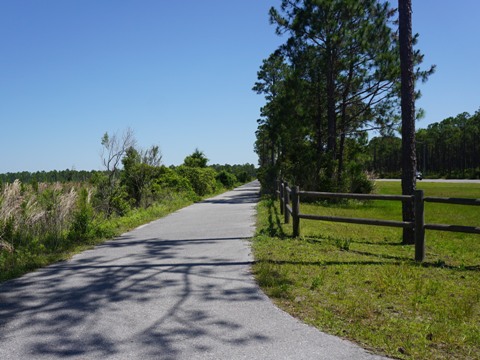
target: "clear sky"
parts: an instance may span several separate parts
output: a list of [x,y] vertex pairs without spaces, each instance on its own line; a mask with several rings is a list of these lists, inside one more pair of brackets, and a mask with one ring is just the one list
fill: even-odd
[[[121,132],[129,126],[133,129],[140,148],[159,144],[165,165],[182,163],[183,159],[197,148],[205,152],[211,163],[258,163],[253,148],[257,119],[264,99],[251,91],[260,64],[283,40],[275,35],[274,28],[268,21],[268,9],[279,4],[279,0],[0,0],[0,172],[74,169],[81,170],[101,169],[101,138],[104,133]],[[443,1],[435,0],[413,0],[413,30],[420,33],[419,47],[425,54],[425,64],[437,64],[437,71],[426,84],[421,86],[423,97],[417,104],[426,110],[426,117],[417,124],[419,128],[465,111],[473,113],[480,108],[480,71],[478,67],[480,56],[480,0]]]

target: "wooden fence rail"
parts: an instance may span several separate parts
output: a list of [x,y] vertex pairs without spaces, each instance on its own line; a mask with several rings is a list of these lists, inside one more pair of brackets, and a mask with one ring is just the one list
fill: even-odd
[[[440,224],[425,224],[425,215],[424,202],[441,203],[474,206],[480,205],[480,199],[425,197],[423,190],[415,190],[414,195],[385,195],[363,194],[337,193],[304,191],[300,191],[298,186],[289,187],[288,183],[283,181],[278,181],[276,193],[280,201],[280,210],[286,224],[290,223],[290,217],[292,217],[293,223],[293,236],[300,236],[300,219],[316,220],[349,223],[379,226],[406,228],[414,229],[415,233],[415,260],[420,262],[424,260],[425,256],[425,230],[434,230],[480,234],[480,227]],[[323,198],[369,200],[408,201],[413,203],[415,211],[415,219],[413,222],[388,220],[326,216],[310,214],[304,214],[300,212],[300,198],[302,195],[306,196]]]

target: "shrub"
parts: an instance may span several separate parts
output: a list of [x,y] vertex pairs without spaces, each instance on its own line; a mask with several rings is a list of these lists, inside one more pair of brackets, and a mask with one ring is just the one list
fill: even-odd
[[105,173],[98,173],[90,180],[96,189],[94,196],[94,205],[97,211],[104,212],[108,218],[113,214],[116,214],[121,216],[126,214],[130,210],[131,206],[125,186],[122,186],[112,178]]
[[216,178],[215,180],[216,173],[214,169],[208,168],[201,168],[195,167],[181,166],[177,168],[179,174],[187,179],[190,183],[193,189],[198,196],[204,196],[208,194],[213,193],[216,187]]
[[166,167],[162,167],[162,173],[156,180],[156,185],[160,186],[161,188],[166,189],[177,192],[193,192],[193,188],[189,181],[186,177],[182,176],[174,170]]
[[277,178],[277,173],[278,171],[276,167],[272,166],[266,166],[260,168],[257,173],[258,177],[259,182],[260,181],[261,185],[261,189],[263,194],[268,194],[272,195],[275,193],[276,187],[275,182]]
[[237,179],[235,175],[224,170],[221,171],[221,172],[216,175],[216,180],[220,182],[224,187],[228,188],[232,188],[236,185]]
[[197,148],[192,154],[188,156],[184,159],[184,164],[182,165],[189,167],[197,167],[204,168],[206,167],[209,160],[210,159],[206,158],[205,154]]
[[369,179],[367,174],[362,168],[362,164],[351,161],[348,165],[347,169],[349,188],[349,192],[354,193],[362,193],[367,194],[373,192],[374,188],[374,182]]
[[93,212],[93,208],[90,202],[91,194],[86,188],[82,188],[80,192],[77,203],[77,208],[73,215],[71,226],[69,233],[69,238],[76,241],[81,240],[86,240],[92,236],[92,223],[94,214]]
[[242,183],[246,183],[252,180],[252,178],[246,171],[242,171],[236,176],[239,182]]
[[166,167],[162,167],[160,174],[153,182],[151,191],[153,196],[156,201],[161,201],[170,200],[178,195],[183,198],[193,201],[197,200],[198,198],[191,185],[188,179],[182,176],[174,170]]

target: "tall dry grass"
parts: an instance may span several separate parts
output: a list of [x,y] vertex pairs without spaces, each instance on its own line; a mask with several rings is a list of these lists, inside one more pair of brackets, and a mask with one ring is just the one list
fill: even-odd
[[50,184],[42,183],[37,186],[22,184],[18,179],[13,182],[3,186],[0,198],[0,240],[2,244],[0,250],[12,251],[19,246],[26,246],[34,239],[49,243],[48,245],[58,246],[64,234],[70,227],[76,207],[78,195],[76,189],[71,185],[58,183]]
[[21,184],[19,180],[15,180],[12,184],[5,184],[2,192],[2,196],[0,199],[0,220],[4,221],[12,217],[18,215],[21,205],[23,201],[23,197],[21,193]]

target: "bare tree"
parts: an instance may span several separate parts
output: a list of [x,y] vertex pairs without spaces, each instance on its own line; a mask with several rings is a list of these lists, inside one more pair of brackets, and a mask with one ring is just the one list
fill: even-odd
[[142,162],[146,164],[151,166],[158,167],[161,165],[162,161],[162,155],[160,149],[158,145],[153,145],[148,149],[142,152]]
[[134,137],[134,133],[131,128],[127,128],[120,137],[117,132],[109,136],[108,131],[103,135],[101,143],[103,147],[101,156],[103,164],[107,172],[112,173],[117,173],[122,159],[125,154],[127,149],[136,145],[136,141]]
[[101,200],[101,205],[104,211],[109,215],[113,212],[114,208],[113,202],[118,188],[119,177],[121,162],[128,149],[135,146],[136,142],[132,128],[128,128],[120,135],[117,133],[110,135],[106,132],[103,136],[101,141],[102,147],[101,159],[106,172],[104,179],[100,181],[97,188],[98,196]]

